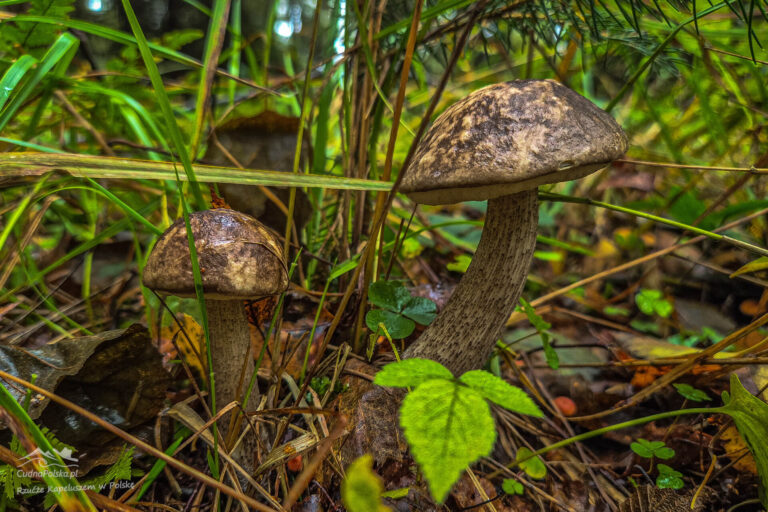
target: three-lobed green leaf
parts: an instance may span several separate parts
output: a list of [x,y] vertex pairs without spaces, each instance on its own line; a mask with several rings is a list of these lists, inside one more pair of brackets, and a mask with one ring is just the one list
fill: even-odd
[[434,302],[426,298],[412,296],[403,283],[396,281],[378,281],[370,284],[368,296],[371,303],[381,309],[374,309],[368,312],[365,318],[367,327],[375,333],[379,328],[382,323],[390,336],[395,339],[401,339],[410,335],[415,328],[415,322],[426,326],[436,317],[436,306]]
[[380,324],[383,324],[390,337],[394,339],[400,339],[405,338],[411,334],[415,328],[415,324],[412,320],[397,313],[382,309],[375,309],[367,312],[365,317],[366,325],[373,333],[380,331]]
[[656,481],[657,487],[663,489],[667,488],[676,490],[681,489],[684,485],[682,478],[682,473],[681,473],[667,465],[662,463],[658,464],[658,473]]
[[524,494],[524,486],[517,480],[512,478],[508,478],[503,481],[502,485],[502,489],[506,494],[515,495],[520,495]]
[[439,504],[444,501],[451,487],[468,465],[481,457],[489,454],[497,436],[488,404],[479,393],[452,380],[432,379],[421,384],[404,399],[400,412],[400,422],[414,458],[419,465],[429,485],[432,496]]
[[422,297],[412,296],[405,305],[402,310],[402,314],[422,325],[429,325],[436,316],[436,305],[432,300]]
[[[399,387],[412,386],[416,389],[406,396],[400,411],[400,422],[414,458],[421,468],[435,500],[442,503],[452,486],[467,466],[479,458],[488,454],[492,448],[496,437],[494,422],[487,399],[515,412],[539,417],[543,414],[536,404],[520,389],[487,372],[480,370],[469,371],[456,380],[449,370],[436,361],[414,358],[386,365],[375,377],[374,384]],[[547,473],[542,461],[537,457],[528,462],[529,470],[540,478]]]
[[660,459],[666,460],[674,457],[675,453],[674,449],[667,447],[663,441],[650,441],[639,437],[638,440],[631,443],[630,447],[634,453],[642,457],[647,458],[656,457]]
[[395,312],[400,312],[411,298],[411,294],[401,282],[380,280],[370,284],[368,294],[370,302],[376,306]]

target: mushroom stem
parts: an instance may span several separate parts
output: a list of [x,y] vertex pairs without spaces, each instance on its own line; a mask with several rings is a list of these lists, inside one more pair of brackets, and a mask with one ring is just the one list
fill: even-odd
[[[214,377],[216,405],[217,411],[234,400],[241,400],[254,369],[253,355],[250,350],[250,328],[245,315],[243,300],[220,300],[206,299],[206,307],[209,323],[210,346],[212,354],[212,366]],[[250,395],[248,403],[243,405],[244,411],[254,411],[258,405],[259,390],[255,388]],[[219,422],[225,435],[229,421]],[[241,385],[241,374],[244,358],[246,358],[245,371]]]
[[454,291],[444,308],[413,345],[402,354],[408,358],[420,357],[438,361],[458,376],[467,371],[481,368],[488,359],[507,320],[514,309],[524,286],[534,249],[538,217],[537,189],[534,189],[489,200],[486,219],[480,242],[468,270]]

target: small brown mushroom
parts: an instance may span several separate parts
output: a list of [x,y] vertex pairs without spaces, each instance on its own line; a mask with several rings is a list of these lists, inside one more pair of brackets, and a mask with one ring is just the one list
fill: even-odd
[[[230,209],[214,209],[190,214],[189,218],[201,273],[209,331],[216,404],[219,409],[234,400],[241,399],[254,368],[253,356],[250,352],[250,330],[244,308],[244,301],[281,294],[288,287],[288,277],[281,244],[264,226],[252,217]],[[187,234],[183,219],[179,219],[164,232],[152,250],[144,270],[143,281],[145,286],[161,294],[182,297],[196,297]],[[253,389],[247,404],[242,405],[246,411],[255,409],[258,402],[258,389]],[[241,385],[241,371],[246,356],[245,373]]]
[[627,151],[627,136],[610,116],[582,96],[553,80],[520,80],[485,87],[452,105],[434,123],[415,151],[413,166],[403,179],[401,190],[416,202],[437,205],[472,200],[489,200],[483,233],[472,263],[443,310],[413,345],[406,350],[405,357],[420,357],[439,361],[457,375],[481,367],[488,359],[508,317],[514,309],[524,286],[535,244],[538,218],[537,186],[578,179],[607,166]]

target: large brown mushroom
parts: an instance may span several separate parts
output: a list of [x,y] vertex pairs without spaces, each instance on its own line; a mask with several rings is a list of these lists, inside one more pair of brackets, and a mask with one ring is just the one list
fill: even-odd
[[[288,277],[281,244],[264,226],[252,217],[230,209],[215,209],[192,213],[189,217],[201,274],[209,329],[212,365],[214,377],[216,406],[220,408],[243,396],[254,368],[253,355],[250,351],[250,328],[245,314],[244,301],[281,294],[288,287]],[[152,250],[144,270],[143,281],[145,286],[161,294],[192,298],[196,296],[186,228],[183,219],[179,219],[164,232]],[[255,409],[258,403],[258,389],[254,388],[247,403],[242,405],[246,411]],[[241,379],[242,368],[246,369]]]
[[457,375],[482,367],[490,355],[507,319],[514,309],[524,286],[535,244],[538,218],[537,186],[576,179],[605,167],[625,153],[628,144],[626,135],[610,116],[579,94],[553,80],[520,80],[489,86],[474,92],[450,107],[436,120],[417,148],[412,166],[402,181],[401,190],[418,203],[437,205],[473,200],[488,200],[487,215],[480,243],[469,268],[442,311],[413,345],[406,350],[404,356],[426,358],[440,362]]

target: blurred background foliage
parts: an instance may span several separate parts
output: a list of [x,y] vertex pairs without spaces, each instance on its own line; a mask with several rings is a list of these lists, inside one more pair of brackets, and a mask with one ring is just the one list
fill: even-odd
[[[766,121],[768,101],[767,3],[763,0],[722,1],[466,0],[427,1],[422,8],[394,150],[391,176],[385,162],[400,74],[405,60],[410,19],[418,4],[413,0],[323,0],[131,1],[143,33],[147,37],[174,116],[165,116],[122,3],[115,0],[8,0],[0,2],[0,145],[5,153],[24,151],[57,152],[174,162],[183,177],[178,146],[173,146],[172,125],[177,125],[194,162],[393,182],[437,90],[439,101],[433,117],[459,98],[484,85],[512,79],[553,77],[610,111],[631,137],[628,159],[582,183],[555,187],[560,192],[596,198],[711,229],[766,206],[765,178],[758,173],[719,171],[705,167],[768,168]],[[0,163],[1,300],[29,311],[6,319],[2,332],[22,340],[30,327],[64,336],[122,323],[142,313],[143,301],[133,303],[144,256],[155,234],[181,214],[180,191],[190,189],[173,180],[130,179],[89,181],[64,173],[42,175],[46,157],[38,155],[31,177]],[[375,193],[323,186],[298,190],[293,207],[287,191],[243,189],[246,202],[263,202],[284,213],[272,226],[284,230],[286,209],[294,210],[293,248],[304,247],[295,281],[305,289],[321,290],[334,263],[354,265],[361,243],[370,237]],[[642,238],[650,223],[621,220],[625,230],[614,236],[613,214],[560,203],[544,203],[540,218],[547,241],[536,254],[551,267],[552,280],[531,278],[530,295],[574,279],[586,254],[636,256],[651,242]],[[411,233],[442,220],[456,225],[420,233],[396,244],[384,245],[377,266],[365,271],[365,282],[374,281],[396,255],[395,273],[416,283],[441,280],[408,264],[437,242],[455,245],[436,248],[437,261],[460,273],[477,241],[483,204],[471,204],[461,209],[426,209],[407,224]],[[381,240],[391,243],[411,218],[412,204],[398,195],[387,218]],[[765,245],[765,219],[757,218],[733,235],[756,245]],[[257,138],[267,147],[286,146],[281,155],[246,154]],[[469,23],[468,40],[452,66],[451,55]],[[726,264],[732,271],[750,260],[741,253]],[[340,273],[330,290],[343,291],[348,277]],[[93,310],[94,293],[113,297]],[[301,152],[293,152],[299,125],[302,129]],[[278,143],[273,137],[284,132],[293,138]],[[219,191],[234,205],[237,193]],[[438,84],[448,69],[447,86],[441,91]],[[114,299],[117,278],[125,281]],[[661,165],[657,162],[683,164],[691,168]]]

